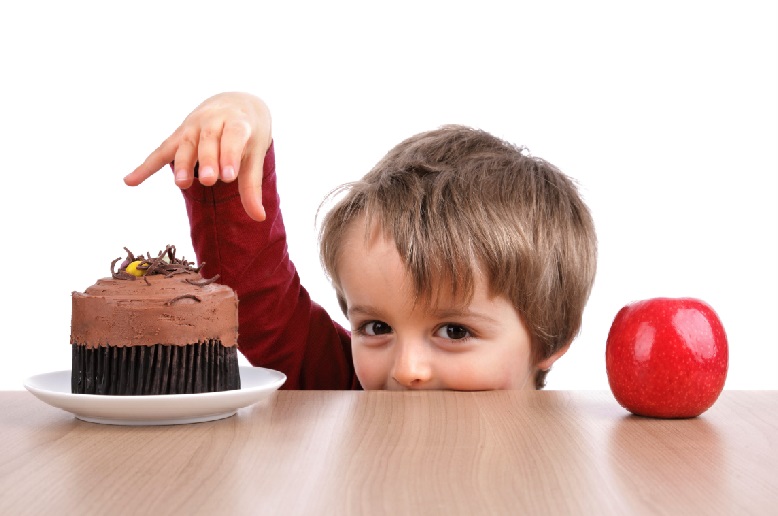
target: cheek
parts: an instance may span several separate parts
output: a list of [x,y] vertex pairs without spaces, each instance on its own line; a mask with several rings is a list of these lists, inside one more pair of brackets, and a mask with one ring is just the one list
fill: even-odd
[[446,377],[444,381],[448,389],[480,391],[485,390],[505,390],[534,389],[533,369],[530,364],[529,357],[524,354],[511,354],[511,356],[470,356],[467,361],[445,371]]
[[356,375],[364,390],[369,390],[384,389],[385,387],[389,368],[385,365],[386,359],[381,354],[357,345],[352,347],[353,361]]
[[510,390],[527,389],[534,390],[535,386],[534,378],[536,369],[533,365],[530,352],[522,353],[512,362],[505,362],[501,371],[502,375],[500,379],[502,385],[500,389]]
[[523,363],[515,367],[506,367],[499,378],[500,385],[496,389],[507,390],[534,389],[535,384],[534,379],[534,369],[529,366],[529,363]]

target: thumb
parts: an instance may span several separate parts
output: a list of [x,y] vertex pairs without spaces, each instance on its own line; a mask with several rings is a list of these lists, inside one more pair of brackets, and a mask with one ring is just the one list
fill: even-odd
[[251,156],[243,166],[243,169],[238,177],[238,184],[241,200],[245,210],[252,219],[259,221],[265,221],[266,215],[262,201],[262,189],[263,171],[265,151]]

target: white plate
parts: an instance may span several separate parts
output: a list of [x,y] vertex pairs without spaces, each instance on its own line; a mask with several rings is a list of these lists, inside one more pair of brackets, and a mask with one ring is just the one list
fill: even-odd
[[270,397],[287,379],[283,373],[270,369],[255,367],[240,367],[241,389],[209,393],[136,396],[113,396],[71,393],[71,370],[59,371],[33,376],[25,380],[24,387],[45,403],[72,413],[79,419],[96,423],[122,425],[164,425],[183,424],[216,420],[232,416],[241,408],[246,407]]

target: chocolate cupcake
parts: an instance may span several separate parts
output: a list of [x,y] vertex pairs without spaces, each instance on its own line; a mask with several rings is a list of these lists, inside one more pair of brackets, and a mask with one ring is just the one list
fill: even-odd
[[114,271],[118,258],[111,265],[112,277],[99,280],[83,292],[72,292],[71,344],[72,348],[72,392],[103,395],[149,395],[198,393],[240,389],[240,379],[237,353],[238,301],[235,292],[228,287],[217,283],[218,277],[203,279],[199,273],[200,268],[185,260],[176,258],[174,246],[168,246],[154,258],[150,256],[137,258],[127,249],[128,256],[118,271]]

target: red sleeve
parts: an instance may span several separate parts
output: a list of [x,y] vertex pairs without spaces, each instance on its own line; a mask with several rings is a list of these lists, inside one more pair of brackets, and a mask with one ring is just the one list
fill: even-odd
[[308,292],[302,287],[296,270],[288,255],[285,230],[280,210],[276,182],[274,147],[272,143],[265,157],[262,196],[267,219],[258,223],[247,216],[240,199],[237,183],[218,183],[211,187],[204,187],[197,182],[183,192],[190,224],[192,242],[199,263],[205,263],[202,273],[205,278],[220,274],[219,282],[234,288],[239,298],[239,349],[251,364],[281,371],[288,376],[284,389],[349,389],[358,387],[352,364],[349,333],[329,317],[322,307],[311,301]]

